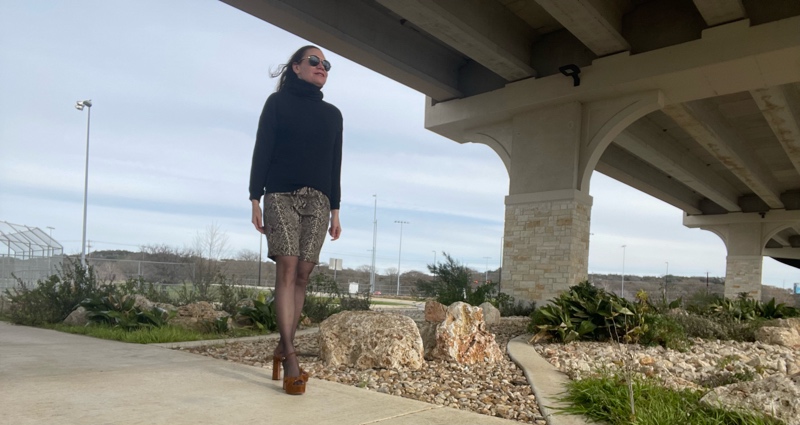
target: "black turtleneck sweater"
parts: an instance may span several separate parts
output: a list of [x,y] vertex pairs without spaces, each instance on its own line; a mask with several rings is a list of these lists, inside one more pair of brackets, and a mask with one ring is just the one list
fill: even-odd
[[306,186],[316,189],[328,196],[331,209],[340,209],[340,186],[343,121],[341,113],[336,107],[322,100],[323,95],[318,86],[288,75],[282,90],[269,95],[260,118],[252,161],[249,189],[250,199],[258,200],[266,193],[291,192]]

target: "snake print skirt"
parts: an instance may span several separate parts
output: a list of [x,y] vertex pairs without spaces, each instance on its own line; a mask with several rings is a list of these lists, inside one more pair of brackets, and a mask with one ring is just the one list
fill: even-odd
[[328,197],[318,190],[308,187],[304,187],[292,192],[266,194],[264,200],[264,222],[268,246],[268,257],[273,260],[279,256],[298,256],[299,260],[318,264],[320,251],[326,235],[330,217],[330,203]]

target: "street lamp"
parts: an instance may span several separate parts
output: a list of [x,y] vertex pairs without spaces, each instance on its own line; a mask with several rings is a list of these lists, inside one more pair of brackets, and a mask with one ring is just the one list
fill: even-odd
[[401,264],[402,244],[402,233],[404,224],[411,224],[406,221],[395,220],[394,222],[400,225],[400,234],[399,251],[398,258],[397,281],[397,293],[396,295],[400,296],[400,268]]
[[91,100],[83,100],[81,101],[77,101],[75,107],[77,110],[82,111],[86,107],[88,108],[87,121],[86,144],[85,175],[84,195],[83,216],[82,244],[81,257],[81,264],[85,269],[87,265],[85,257],[86,253],[86,233],[87,211],[88,179],[89,151],[90,129],[90,122],[92,102]]
[[371,265],[370,278],[370,292],[373,293],[375,292],[375,270],[376,252],[377,230],[377,194],[373,194],[374,199],[374,210],[373,233],[372,261]]
[[621,286],[621,297],[624,298],[624,287],[625,267],[625,253],[626,245],[622,245],[623,253],[622,271]]

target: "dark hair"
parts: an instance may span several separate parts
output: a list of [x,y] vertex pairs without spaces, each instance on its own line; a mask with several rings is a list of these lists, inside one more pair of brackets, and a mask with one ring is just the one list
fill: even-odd
[[269,75],[273,78],[280,78],[276,87],[276,91],[280,91],[284,86],[288,78],[289,79],[298,79],[297,75],[293,72],[291,68],[293,64],[301,62],[305,56],[306,51],[313,48],[320,50],[317,46],[311,45],[306,45],[297,50],[290,58],[286,64],[279,65],[278,69]]

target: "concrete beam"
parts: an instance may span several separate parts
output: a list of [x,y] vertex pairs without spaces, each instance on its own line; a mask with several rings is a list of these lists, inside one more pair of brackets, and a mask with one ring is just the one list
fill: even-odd
[[678,208],[689,214],[703,214],[698,205],[702,197],[677,181],[673,179],[619,147],[612,144],[606,150],[597,165],[595,170]]
[[718,215],[699,215],[685,216],[683,219],[683,225],[690,228],[696,228],[709,226],[735,224],[754,223],[769,223],[796,226],[800,221],[800,211],[773,210],[766,213],[737,213],[733,213]]
[[541,7],[557,20],[571,33],[598,56],[605,56],[611,54],[630,50],[630,45],[621,34],[622,17],[624,12],[622,2],[615,0],[535,0]]
[[781,145],[784,149],[798,174],[800,180],[800,108],[800,96],[796,90],[790,90],[785,85],[767,88],[754,90],[750,92],[753,98],[766,119]]
[[537,32],[503,5],[491,0],[473,0],[466,2],[462,0],[377,0],[377,2],[406,19],[429,34],[509,81],[514,81],[534,76],[535,72],[531,65],[531,46],[538,36]]
[[763,255],[765,256],[781,258],[796,259],[800,260],[800,248],[767,248],[763,250]]
[[746,185],[771,208],[784,208],[777,183],[764,165],[752,154],[752,150],[746,148],[744,140],[730,127],[721,114],[716,108],[705,101],[695,101],[680,105],[676,104],[665,107],[663,111],[690,135],[713,156]]
[[788,237],[785,237],[779,234],[778,234],[771,236],[771,240],[775,241],[778,244],[782,246],[780,247],[790,247],[791,245]]
[[674,142],[648,120],[642,119],[633,124],[615,140],[617,144],[638,157],[722,207],[729,212],[741,211],[737,201],[739,195],[733,187],[712,171],[700,160],[693,156],[683,154],[670,147]]
[[504,88],[462,99],[436,103],[428,102],[426,108],[425,127],[452,140],[464,140],[465,129],[507,121],[520,113],[573,101],[588,102],[656,90],[663,94],[667,104],[679,103],[800,81],[800,62],[793,59],[800,56],[800,15],[752,27],[745,20],[704,30],[702,39],[635,55],[624,53],[595,60],[591,66],[582,67],[581,85],[574,88],[572,79],[559,74],[511,83]]
[[698,10],[709,27],[715,26],[726,23],[746,18],[746,13],[741,0],[693,0],[695,6]]
[[391,17],[376,5],[356,0],[222,0],[223,2],[360,64],[423,93],[437,100],[444,100],[462,97],[463,93],[459,86],[460,69],[468,63],[467,59],[432,40],[427,36]]

